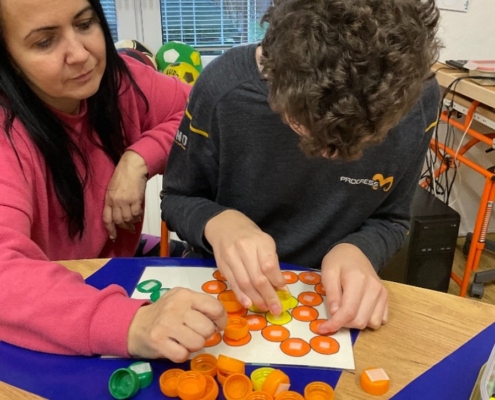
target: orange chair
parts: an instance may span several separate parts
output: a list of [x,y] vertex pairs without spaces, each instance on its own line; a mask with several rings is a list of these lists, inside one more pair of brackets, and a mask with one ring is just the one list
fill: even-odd
[[161,229],[160,250],[160,257],[169,257],[170,255],[170,246],[169,231],[167,226],[165,222],[162,219],[161,225]]

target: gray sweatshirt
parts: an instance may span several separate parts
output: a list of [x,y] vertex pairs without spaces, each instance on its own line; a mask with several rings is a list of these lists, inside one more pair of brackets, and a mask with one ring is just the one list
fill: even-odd
[[217,58],[204,69],[192,90],[186,112],[176,136],[165,173],[162,215],[168,226],[197,251],[211,257],[211,248],[203,236],[206,221],[224,210],[234,209],[244,213],[275,240],[280,261],[320,269],[322,259],[335,244],[350,243],[361,249],[378,271],[401,246],[409,227],[410,207],[437,116],[440,93],[435,79],[426,83],[420,99],[406,117],[391,131],[380,145],[366,149],[362,158],[356,161],[346,162],[305,156],[298,147],[299,137],[269,108],[267,83],[261,79],[255,58],[256,45],[247,45],[234,48]]

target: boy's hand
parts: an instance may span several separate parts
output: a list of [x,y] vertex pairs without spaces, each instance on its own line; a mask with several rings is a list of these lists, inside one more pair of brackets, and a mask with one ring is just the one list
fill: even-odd
[[203,348],[205,343],[215,332],[225,328],[227,321],[226,313],[222,304],[210,295],[196,292],[182,288],[174,288],[168,292],[155,303],[141,307],[136,314],[130,326],[128,334],[128,351],[131,356],[147,358],[167,358],[174,362],[182,362],[188,359],[190,354]]
[[275,243],[272,237],[265,233],[252,221],[243,214],[233,210],[227,210],[210,219],[205,226],[205,237],[212,247],[217,265],[220,270],[227,280],[238,299],[244,307],[249,308],[253,302],[258,308],[271,311],[275,316],[282,312],[280,301],[275,290],[284,288],[286,283],[280,269]]
[[368,259],[359,248],[351,244],[342,243],[336,246],[325,256],[322,262],[322,283],[326,292],[327,307],[331,317],[328,321],[320,325],[319,329],[322,334],[336,331],[342,327],[362,329],[368,327],[376,329],[387,322],[388,314],[388,294],[376,272]]

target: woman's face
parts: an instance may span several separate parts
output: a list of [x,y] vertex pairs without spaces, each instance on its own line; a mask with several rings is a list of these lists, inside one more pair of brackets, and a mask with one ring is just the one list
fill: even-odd
[[78,113],[80,102],[97,92],[106,66],[105,43],[102,29],[88,0],[0,0],[1,13],[4,26],[4,38],[14,66],[34,92],[49,106],[66,113]]

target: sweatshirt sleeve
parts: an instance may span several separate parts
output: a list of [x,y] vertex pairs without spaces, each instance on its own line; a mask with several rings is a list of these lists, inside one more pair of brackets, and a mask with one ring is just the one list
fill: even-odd
[[183,83],[176,78],[172,78],[156,71],[149,67],[127,56],[123,56],[138,86],[146,97],[148,104],[148,109],[143,101],[139,98],[139,94],[133,89],[139,115],[135,119],[133,114],[134,110],[130,111],[131,118],[125,123],[135,125],[135,120],[139,120],[139,136],[130,138],[132,143],[127,149],[136,152],[142,156],[147,165],[150,177],[163,173],[177,129],[184,113],[185,104],[191,87]]
[[402,178],[383,204],[361,225],[359,229],[335,244],[344,243],[350,243],[360,248],[370,261],[377,273],[386,263],[401,247],[410,227],[410,208],[419,180],[424,161],[436,123],[439,100],[439,93],[438,86],[434,80],[428,83],[419,104],[421,109],[422,121],[411,121],[420,125],[414,128],[421,131],[417,133],[422,135],[415,155]]
[[77,355],[108,354],[122,356],[129,356],[127,349],[127,334],[129,326],[137,310],[145,302],[138,300],[130,299],[122,288],[112,285],[100,291],[85,283],[80,274],[70,271],[61,265],[50,261],[31,236],[31,227],[33,223],[36,192],[36,178],[40,177],[34,173],[44,166],[29,149],[28,145],[16,136],[16,155],[4,132],[0,132],[1,169],[0,180],[0,281],[2,285],[0,292],[0,340],[32,350],[60,354]]
[[207,221],[227,208],[215,202],[218,185],[219,157],[218,150],[218,126],[215,115],[215,89],[200,75],[192,91],[185,113],[174,141],[164,177],[164,187],[161,207],[163,220],[167,222],[168,227],[180,237],[198,249],[211,252],[211,248],[204,238],[203,233]]

